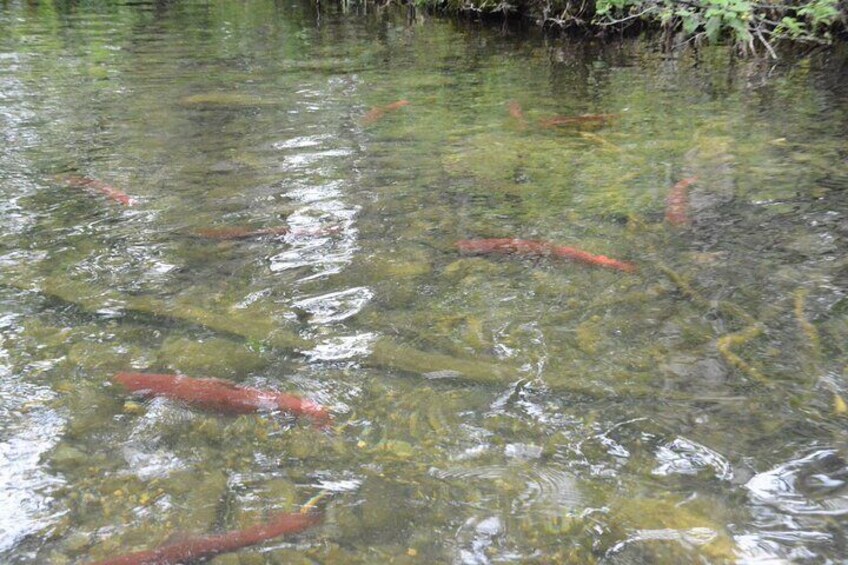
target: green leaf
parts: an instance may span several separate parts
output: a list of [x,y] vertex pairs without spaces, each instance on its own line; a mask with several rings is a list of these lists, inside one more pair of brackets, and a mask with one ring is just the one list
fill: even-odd
[[705,31],[708,38],[711,43],[716,42],[719,38],[721,30],[722,16],[714,16],[708,19],[705,27]]
[[747,42],[751,41],[752,36],[747,26],[747,23],[739,19],[732,19],[728,21],[728,25],[733,29],[735,36],[738,41]]
[[836,0],[815,0],[801,7],[798,11],[798,15],[804,17],[810,21],[812,27],[816,27],[820,25],[831,25],[839,15]]
[[794,18],[787,16],[782,19],[776,31],[780,35],[784,35],[786,31],[792,38],[797,38],[805,34],[805,27],[803,23],[798,21]]
[[694,33],[700,25],[701,23],[699,19],[695,17],[691,12],[685,12],[680,15],[682,19],[683,27],[684,32],[690,35]]

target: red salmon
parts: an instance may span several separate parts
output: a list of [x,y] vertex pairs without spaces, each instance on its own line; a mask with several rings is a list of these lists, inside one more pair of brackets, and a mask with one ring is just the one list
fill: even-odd
[[132,206],[136,204],[136,200],[118,189],[102,181],[84,176],[74,175],[68,175],[59,177],[61,181],[71,187],[87,189],[102,193],[108,198],[125,206]]
[[557,245],[549,242],[506,238],[500,239],[487,239],[465,240],[458,241],[456,245],[460,252],[471,254],[513,254],[529,256],[557,257],[590,265],[613,269],[630,273],[636,272],[637,268],[634,263],[614,259],[601,255],[596,255],[571,247]]
[[688,187],[697,182],[697,177],[693,176],[679,181],[671,188],[667,196],[665,218],[668,223],[675,226],[681,226],[688,225],[690,220],[688,214],[689,201],[688,194]]
[[519,129],[524,129],[527,125],[527,121],[524,115],[522,108],[518,102],[514,100],[512,100],[507,103],[507,107],[509,114],[515,121]]
[[97,562],[91,565],[175,565],[205,560],[220,554],[234,551],[285,535],[299,533],[320,523],[323,517],[318,513],[283,513],[274,517],[267,522],[242,530],[226,532],[221,534],[198,537],[164,545],[156,549],[138,552]]
[[321,424],[328,424],[331,418],[328,411],[319,404],[292,394],[237,386],[227,381],[213,378],[193,378],[181,375],[125,372],[118,372],[113,379],[131,392],[144,396],[162,396],[183,402],[202,409],[233,414],[240,414],[266,411],[281,410],[299,416],[307,416]]
[[369,125],[377,121],[381,118],[388,112],[397,110],[410,104],[410,101],[404,99],[392,103],[385,106],[373,108],[364,115],[361,120],[364,125]]

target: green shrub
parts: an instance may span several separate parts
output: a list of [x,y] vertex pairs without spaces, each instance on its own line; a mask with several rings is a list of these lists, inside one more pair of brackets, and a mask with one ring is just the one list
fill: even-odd
[[682,38],[698,42],[731,43],[750,53],[764,51],[776,57],[772,44],[781,40],[797,42],[830,43],[837,33],[845,33],[848,22],[848,3],[844,0],[766,0],[758,2],[747,0],[580,0],[426,0],[410,0],[418,7],[445,12],[502,15],[516,13],[545,25],[567,28],[578,27],[598,31],[605,29],[615,30],[656,28],[671,36],[682,31]]

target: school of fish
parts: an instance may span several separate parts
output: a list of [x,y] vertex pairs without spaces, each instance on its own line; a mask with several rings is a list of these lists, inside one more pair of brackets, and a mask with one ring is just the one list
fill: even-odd
[[[328,409],[317,403],[290,393],[239,386],[217,378],[195,378],[184,375],[134,372],[117,372],[112,380],[130,393],[144,397],[164,397],[200,409],[226,414],[238,414],[279,411],[298,417],[306,417],[323,428],[333,420]],[[286,535],[300,533],[321,523],[323,515],[317,512],[280,513],[266,522],[246,529],[190,538],[151,549],[100,561],[92,565],[173,565],[203,560]],[[514,238],[459,239],[455,245],[459,253],[482,255],[516,255],[526,257],[556,258],[578,263],[632,274],[639,270],[635,263],[592,253],[576,248],[545,241]],[[674,184],[667,195],[665,221],[676,228],[690,224],[688,188],[698,180],[690,176]],[[56,179],[68,186],[104,195],[107,199],[125,206],[133,206],[138,202],[122,191],[102,181],[81,175],[64,175]],[[281,226],[265,228],[205,228],[193,232],[200,237],[223,240],[233,240],[292,234],[289,228]],[[603,125],[619,116],[611,114],[585,114],[573,116],[557,116],[538,120],[541,128],[578,127],[585,125]],[[375,107],[362,116],[361,123],[366,126],[375,123],[387,113],[398,110],[410,104],[409,100],[399,100],[388,105]],[[520,103],[514,100],[507,103],[507,110],[515,125],[522,130],[529,125]],[[335,232],[334,227],[310,232],[305,235],[329,235]]]

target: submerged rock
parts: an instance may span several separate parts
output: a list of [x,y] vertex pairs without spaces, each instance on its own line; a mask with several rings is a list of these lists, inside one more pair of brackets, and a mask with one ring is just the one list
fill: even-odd
[[89,461],[89,456],[82,451],[65,443],[61,443],[54,451],[50,459],[54,467],[59,471],[64,472],[68,472],[87,464]]

